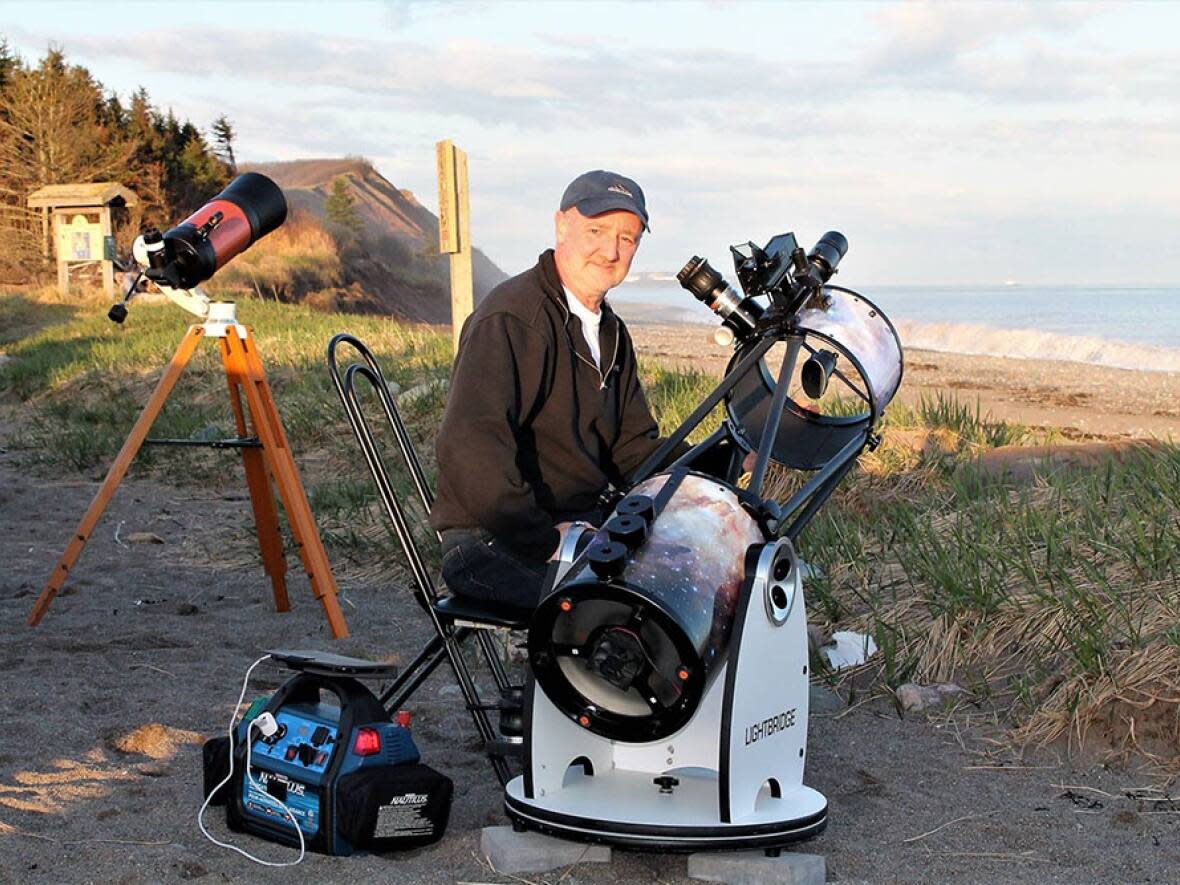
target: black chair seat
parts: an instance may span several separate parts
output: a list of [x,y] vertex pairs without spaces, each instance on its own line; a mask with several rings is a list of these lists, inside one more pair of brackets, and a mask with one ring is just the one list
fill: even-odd
[[526,629],[534,610],[511,607],[476,599],[453,595],[439,600],[434,606],[434,610],[442,617],[454,621],[466,621],[513,629]]

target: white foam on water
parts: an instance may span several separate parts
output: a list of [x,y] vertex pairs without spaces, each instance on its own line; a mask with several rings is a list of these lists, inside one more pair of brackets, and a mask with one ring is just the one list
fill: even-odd
[[894,323],[904,347],[955,353],[1000,356],[1016,358],[1070,361],[1120,368],[1164,372],[1180,372],[1180,349],[1151,345],[1130,343],[1087,336],[1075,336],[1029,329],[1005,329],[976,324],[954,323],[922,323],[903,320]]
[[[882,292],[876,299],[868,288],[864,291],[893,321],[905,348],[1014,358],[1056,360],[1158,372],[1180,372],[1180,341],[1172,347],[1170,331],[1180,327],[1180,291],[1164,290],[1150,292],[1151,298],[1139,291],[1090,293],[1068,289],[1032,289],[1020,291],[1020,298],[1048,311],[1074,311],[1079,297],[1092,295],[1095,303],[1116,305],[1100,328],[1110,328],[1113,338],[1031,328],[1002,328],[984,323],[901,319],[899,314],[920,309],[920,314],[929,317],[932,310],[955,311],[981,298],[994,307],[998,297],[995,291],[966,289],[939,294],[939,298],[915,301],[910,292]],[[635,284],[613,291],[611,296],[626,321],[635,321],[718,326],[718,318],[704,306],[690,300],[678,287]],[[1148,331],[1157,343],[1137,343],[1116,337],[1137,338],[1142,331]],[[1011,315],[1015,307],[1008,302],[998,313]],[[1001,292],[1002,297],[1012,299],[1019,290]],[[1132,298],[1137,310],[1127,309],[1126,298]],[[1149,321],[1155,324],[1149,331],[1141,328]],[[891,311],[891,301],[899,301],[896,312]],[[1013,319],[1014,325],[1028,320]]]

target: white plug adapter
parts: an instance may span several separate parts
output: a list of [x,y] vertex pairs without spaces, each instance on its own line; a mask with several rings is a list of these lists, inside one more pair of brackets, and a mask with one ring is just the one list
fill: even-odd
[[268,712],[264,712],[252,721],[251,725],[256,728],[266,737],[272,737],[278,730],[278,725],[272,713]]

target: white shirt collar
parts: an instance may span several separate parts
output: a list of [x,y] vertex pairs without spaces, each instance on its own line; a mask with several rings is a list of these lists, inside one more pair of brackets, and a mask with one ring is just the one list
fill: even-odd
[[601,358],[599,336],[599,329],[602,317],[601,309],[596,313],[587,308],[568,288],[563,285],[566,301],[572,314],[578,317],[581,323],[583,333],[591,354],[596,365],[601,369]]

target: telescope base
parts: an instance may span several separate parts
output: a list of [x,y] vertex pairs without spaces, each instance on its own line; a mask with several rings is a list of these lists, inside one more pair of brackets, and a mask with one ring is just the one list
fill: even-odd
[[671,851],[742,850],[780,847],[812,838],[823,831],[827,823],[827,802],[823,795],[803,785],[775,798],[768,787],[760,794],[752,814],[735,823],[722,823],[719,816],[718,779],[709,772],[677,772],[679,783],[671,793],[662,793],[652,781],[652,773],[617,769],[591,776],[571,767],[565,786],[552,797],[525,798],[524,777],[516,777],[505,788],[505,810],[514,825],[560,838],[614,845],[633,849]]

